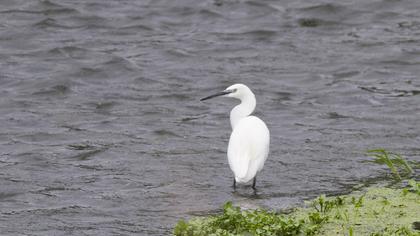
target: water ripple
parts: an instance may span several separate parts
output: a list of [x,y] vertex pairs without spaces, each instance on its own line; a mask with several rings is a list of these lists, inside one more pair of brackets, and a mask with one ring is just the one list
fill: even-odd
[[[418,1],[344,1],[328,3],[324,1],[262,1],[212,0],[199,2],[191,0],[167,1],[135,1],[3,0],[0,4],[0,115],[0,184],[4,190],[0,195],[0,225],[3,234],[82,235],[136,234],[141,235],[169,235],[177,219],[217,213],[224,202],[229,201],[246,208],[264,207],[279,211],[301,204],[303,200],[325,193],[333,195],[350,191],[354,186],[367,185],[387,178],[386,169],[366,163],[365,149],[384,147],[415,161],[418,152],[420,75],[419,24]],[[206,103],[199,102],[200,97],[219,91],[236,82],[248,84],[256,94],[258,105],[255,113],[266,121],[272,137],[271,153],[257,181],[257,195],[246,186],[232,190],[232,175],[226,161],[226,147],[230,135],[229,109],[237,103],[222,98]]]

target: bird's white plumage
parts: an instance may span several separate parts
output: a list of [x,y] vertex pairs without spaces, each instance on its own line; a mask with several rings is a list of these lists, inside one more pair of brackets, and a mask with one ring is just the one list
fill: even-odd
[[218,96],[224,96],[239,99],[241,103],[233,108],[230,113],[230,118],[232,129],[228,147],[228,159],[231,170],[234,172],[235,177],[234,188],[236,182],[245,183],[253,179],[254,179],[253,188],[255,187],[255,178],[257,174],[263,167],[268,155],[270,138],[268,128],[262,120],[255,116],[250,116],[254,110],[256,105],[256,101],[255,96],[249,88],[242,84],[234,84],[223,91],[204,98],[201,100],[206,100]]
[[263,121],[257,117],[253,116],[249,116],[241,119],[236,125],[231,134],[228,147],[228,159],[231,170],[233,171],[237,182],[246,183],[253,179],[256,175],[263,167],[269,151],[269,130]]

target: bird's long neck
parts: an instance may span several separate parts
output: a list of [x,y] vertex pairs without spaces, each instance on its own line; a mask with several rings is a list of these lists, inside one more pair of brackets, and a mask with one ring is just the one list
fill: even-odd
[[251,92],[245,96],[244,95],[241,99],[240,97],[241,103],[233,108],[230,113],[230,120],[232,129],[233,131],[235,127],[241,119],[246,117],[250,115],[254,110],[256,106],[256,102],[255,95]]

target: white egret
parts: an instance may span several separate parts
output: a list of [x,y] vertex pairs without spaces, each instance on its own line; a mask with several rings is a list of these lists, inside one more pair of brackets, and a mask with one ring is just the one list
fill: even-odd
[[241,183],[246,183],[253,179],[252,189],[255,189],[256,179],[256,175],[263,167],[269,152],[269,139],[270,141],[269,131],[265,123],[259,118],[250,114],[255,110],[256,102],[255,95],[246,85],[240,84],[234,84],[223,91],[206,97],[201,99],[201,101],[220,96],[230,97],[238,99],[242,102],[233,108],[230,113],[230,121],[232,129],[227,152],[229,165],[234,174],[234,178],[233,187],[236,188],[236,182]]

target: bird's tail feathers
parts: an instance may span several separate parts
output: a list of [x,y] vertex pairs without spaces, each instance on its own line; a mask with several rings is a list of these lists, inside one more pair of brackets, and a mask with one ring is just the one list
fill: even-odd
[[247,176],[248,173],[249,161],[243,160],[241,164],[242,165],[237,166],[233,171],[235,175],[235,180],[236,178],[237,182],[244,182],[244,180]]

